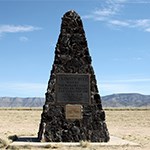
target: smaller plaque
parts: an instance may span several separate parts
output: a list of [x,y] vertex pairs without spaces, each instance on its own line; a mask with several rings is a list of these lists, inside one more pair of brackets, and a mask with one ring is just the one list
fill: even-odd
[[66,104],[66,119],[82,119],[82,105],[72,105],[68,104],[67,106]]

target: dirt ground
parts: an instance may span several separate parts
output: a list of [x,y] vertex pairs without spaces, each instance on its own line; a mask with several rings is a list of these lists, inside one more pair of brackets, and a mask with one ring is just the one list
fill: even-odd
[[[140,147],[126,146],[114,147],[116,146],[110,147],[95,147],[97,148],[91,147],[69,147],[68,149],[71,150],[78,150],[82,149],[87,150],[150,150],[150,109],[144,110],[146,109],[137,110],[139,109],[127,110],[122,109],[120,110],[113,109],[111,110],[105,110],[106,116],[106,121],[110,135],[111,135],[137,143],[141,145]],[[2,149],[2,145],[6,145],[11,141],[7,139],[10,136],[15,136],[13,135],[22,136],[36,136],[38,131],[41,115],[42,110],[26,110],[18,109],[12,110],[0,109],[0,149]],[[54,147],[52,148],[48,148],[50,149],[65,150],[68,148],[64,147]],[[30,149],[28,148],[23,148],[26,149]]]

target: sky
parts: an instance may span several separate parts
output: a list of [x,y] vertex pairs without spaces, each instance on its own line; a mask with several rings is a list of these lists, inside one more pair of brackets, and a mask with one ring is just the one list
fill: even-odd
[[0,96],[3,97],[7,96],[16,97],[45,97],[50,73],[54,59],[54,53],[56,44],[60,33],[61,19],[66,12],[70,10],[75,10],[80,16],[82,20],[88,44],[89,51],[92,58],[92,63],[96,77],[100,95],[103,96],[111,94],[124,93],[138,93],[150,95],[150,66],[149,68],[150,60],[150,0],[19,0],[0,0]]

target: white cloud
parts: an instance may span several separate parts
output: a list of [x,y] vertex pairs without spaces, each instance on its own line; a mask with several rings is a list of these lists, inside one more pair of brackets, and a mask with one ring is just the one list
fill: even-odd
[[149,0],[129,0],[128,3],[132,3],[143,4],[149,4],[150,2]]
[[113,61],[121,63],[124,62],[124,63],[128,61],[135,61],[133,62],[137,61],[141,61],[145,59],[144,58],[140,56],[137,56],[133,57],[129,57],[123,58],[119,58],[115,57],[117,58],[112,58],[112,62]]
[[98,84],[100,91],[101,94],[103,95],[107,95],[115,93],[138,93],[150,95],[150,85],[149,87],[150,82],[150,78],[136,78],[138,79],[133,79],[117,80],[103,81]]
[[126,0],[105,0],[107,1],[103,1],[103,2],[105,6],[102,7],[102,6],[89,14],[82,17],[84,19],[92,19],[96,21],[100,21],[108,25],[110,25],[117,28],[117,29],[123,27],[130,28],[134,28],[145,31],[146,32],[150,32],[150,19],[134,19],[130,20],[126,19],[116,19],[114,18],[118,18],[118,13],[120,16],[123,6],[124,8],[124,4],[129,3],[150,3],[150,1],[136,0],[132,1]]
[[103,84],[103,83],[99,85],[100,93],[102,96],[107,95],[121,93],[139,93],[141,94],[150,95],[150,87],[149,85],[133,84],[117,84],[113,83]]
[[18,39],[22,42],[27,42],[29,39],[27,37],[23,36]]
[[92,11],[91,14],[83,16],[81,17],[84,19],[91,19],[99,21],[105,21],[117,14],[119,11],[120,13],[120,11],[123,6],[122,4],[126,2],[126,0],[105,0],[107,1],[103,1],[104,6],[95,10],[96,11]]
[[150,25],[150,19],[139,19],[141,20],[137,20],[135,21],[136,25],[136,26],[149,27]]
[[42,28],[32,26],[30,25],[0,25],[0,35],[4,33],[10,33],[25,32],[29,32],[37,30],[40,30]]
[[140,82],[150,82],[150,78],[131,78],[133,79],[128,79],[116,80],[112,80],[108,81],[110,80],[106,81],[101,82],[103,83],[127,83]]
[[110,20],[109,23],[113,25],[120,26],[129,26],[129,23],[126,21],[114,20]]
[[46,93],[46,84],[38,83],[1,83],[0,86],[0,91],[1,95],[0,96],[19,96],[23,97],[34,96],[38,96],[36,97],[40,96],[40,97],[42,96],[43,98],[45,91]]
[[140,61],[144,59],[141,57],[134,57],[133,60],[138,61]]
[[112,20],[108,21],[109,24],[114,26],[121,27],[136,28],[141,29],[139,30],[143,30],[147,32],[150,32],[150,19],[139,19],[137,20]]
[[118,7],[110,7],[108,8],[100,9],[93,12],[93,14],[97,15],[101,17],[108,17],[116,14],[118,10]]
[[135,23],[135,27],[139,27],[143,29],[144,29],[144,31],[150,32],[149,30],[150,28],[150,19],[139,19],[141,20],[136,20]]
[[99,85],[100,93],[100,94],[104,95],[102,96],[106,95],[120,93],[131,93],[132,89],[131,91],[132,88],[128,85],[127,84],[123,84],[109,83],[102,83]]
[[0,40],[2,38],[2,34],[0,34]]
[[146,32],[150,32],[150,27],[148,28],[145,29]]

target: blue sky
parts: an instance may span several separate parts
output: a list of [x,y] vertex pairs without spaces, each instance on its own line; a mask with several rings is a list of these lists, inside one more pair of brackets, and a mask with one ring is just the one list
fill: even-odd
[[115,93],[138,93],[150,95],[150,71],[149,67],[150,61],[150,1],[148,0],[21,0],[23,1],[15,0],[0,0],[0,96],[9,96],[28,97],[33,96],[40,97],[44,97],[46,91],[52,65],[54,58],[54,52],[60,31],[61,19],[64,13],[70,10],[75,10],[80,15],[82,19],[90,53],[92,57],[92,62],[99,87],[99,91],[102,96]]

